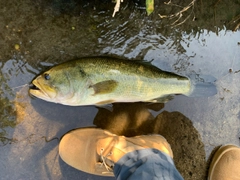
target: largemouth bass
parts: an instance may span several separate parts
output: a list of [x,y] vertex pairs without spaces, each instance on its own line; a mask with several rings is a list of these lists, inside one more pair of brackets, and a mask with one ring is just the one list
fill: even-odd
[[[93,57],[89,58],[83,58],[76,60],[63,63],[53,67],[36,78],[32,82],[35,87],[30,90],[30,94],[44,100],[56,103],[73,106],[90,105],[102,105],[117,102],[136,102],[140,101],[145,102],[165,102],[172,94],[183,94],[188,96],[191,95],[194,90],[194,85],[189,78],[172,73],[163,71],[154,66],[145,64],[137,61],[123,60],[106,57]],[[204,86],[204,92],[206,89]]]

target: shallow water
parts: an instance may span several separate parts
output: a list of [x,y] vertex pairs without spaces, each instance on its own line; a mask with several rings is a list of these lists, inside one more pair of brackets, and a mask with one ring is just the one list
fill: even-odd
[[[58,156],[58,143],[62,135],[73,129],[81,127],[95,126],[106,129],[114,133],[129,136],[153,133],[161,134],[168,140],[172,147],[176,166],[185,179],[204,179],[206,171],[206,161],[214,148],[222,144],[231,143],[239,145],[240,123],[240,112],[239,101],[240,87],[239,83],[240,75],[240,31],[233,32],[230,25],[223,26],[223,22],[229,22],[238,12],[233,10],[229,13],[220,11],[224,1],[213,7],[209,5],[196,3],[194,13],[183,25],[175,27],[168,26],[170,21],[160,19],[157,13],[165,12],[160,4],[156,4],[155,13],[148,17],[140,4],[136,5],[132,2],[124,2],[120,11],[115,18],[111,17],[114,4],[105,1],[101,3],[83,1],[79,3],[74,1],[60,2],[25,1],[0,2],[0,25],[2,29],[0,33],[0,80],[1,84],[0,115],[0,179],[104,179],[75,170],[64,163]],[[177,96],[166,104],[149,105],[144,103],[114,104],[112,112],[92,106],[82,107],[70,107],[47,102],[28,96],[28,85],[35,76],[53,65],[83,56],[106,55],[133,60],[137,59],[151,61],[153,65],[165,70],[187,76],[191,74],[208,75],[216,78],[217,95],[209,97],[197,98],[181,96]],[[234,9],[240,9],[238,4],[229,4]],[[194,14],[197,20],[191,21]],[[202,10],[202,6],[209,7]]]

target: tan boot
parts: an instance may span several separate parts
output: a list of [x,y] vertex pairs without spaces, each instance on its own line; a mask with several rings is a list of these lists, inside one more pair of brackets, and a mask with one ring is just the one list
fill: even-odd
[[219,148],[214,155],[210,165],[208,176],[208,179],[211,180],[240,180],[240,148],[234,145],[226,145]]
[[71,131],[63,136],[60,142],[59,147],[59,152],[60,156],[66,163],[75,168],[82,171],[93,174],[97,175],[108,176],[114,176],[112,170],[115,162],[116,162],[123,156],[127,153],[136,150],[148,148],[154,148],[166,153],[171,157],[173,157],[172,151],[170,146],[164,137],[157,135],[146,135],[131,137],[118,136],[104,130],[95,128],[82,128]]

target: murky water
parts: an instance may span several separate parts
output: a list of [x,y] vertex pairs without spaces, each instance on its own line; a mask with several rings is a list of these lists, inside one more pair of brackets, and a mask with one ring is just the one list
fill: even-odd
[[[194,13],[184,14],[184,17],[191,16],[183,25],[172,28],[169,23],[176,20],[161,20],[157,14],[169,13],[168,9],[164,9],[160,4],[156,4],[156,10],[154,14],[147,17],[140,1],[124,2],[120,11],[115,18],[111,17],[114,5],[106,1],[98,3],[83,1],[79,3],[75,1],[59,2],[25,1],[0,2],[0,53],[0,80],[1,84],[0,101],[0,179],[106,179],[81,172],[74,169],[65,164],[58,156],[58,148],[59,138],[70,130],[81,127],[95,126],[106,129],[114,133],[129,136],[153,133],[163,134],[172,146],[176,166],[185,179],[204,179],[206,170],[206,161],[213,148],[222,144],[231,143],[239,145],[240,109],[239,105],[240,83],[240,31],[233,32],[229,29],[236,26],[229,21],[237,15],[237,10],[230,13],[220,11],[224,3],[212,6],[196,2]],[[92,106],[80,107],[70,107],[46,102],[39,99],[30,97],[28,93],[28,85],[37,74],[44,71],[54,64],[85,56],[97,56],[105,55],[129,59],[130,60],[143,59],[164,70],[174,72],[186,76],[190,74],[209,75],[215,77],[218,93],[213,97],[193,98],[182,96],[177,96],[166,104],[151,105],[142,103],[114,104],[112,112]],[[229,4],[234,9],[240,9],[238,4]],[[226,27],[221,23],[228,22]],[[197,20],[192,21],[194,15]]]

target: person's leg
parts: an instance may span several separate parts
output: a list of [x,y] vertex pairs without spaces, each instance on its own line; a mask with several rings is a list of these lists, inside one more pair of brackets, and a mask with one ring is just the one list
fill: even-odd
[[216,152],[214,155],[210,165],[208,176],[208,179],[211,180],[240,180],[240,149],[238,146],[232,145],[224,145],[226,146],[221,146]]
[[183,180],[182,176],[181,176],[177,170],[171,157],[165,153],[162,152],[156,149],[140,149],[142,150],[138,150],[131,152],[130,152],[123,156],[120,160],[115,163],[114,168],[114,174],[117,180],[131,180],[152,179],[176,180]]
[[[181,177],[174,166],[172,158],[173,156],[171,148],[165,138],[159,135],[146,135],[131,137],[118,136],[104,130],[95,128],[83,128],[74,130],[64,135],[61,140],[59,146],[59,153],[61,158],[69,165],[79,170],[96,175],[107,176],[115,176],[119,179],[126,179],[125,176],[132,178],[134,174],[137,177],[142,176],[145,180],[145,173],[149,174],[146,177],[152,177],[164,179],[169,179],[171,177]],[[141,171],[143,167],[145,172]],[[128,165],[132,166],[129,169]],[[134,170],[139,168],[139,170],[132,171]],[[141,175],[140,172],[144,172]]]

